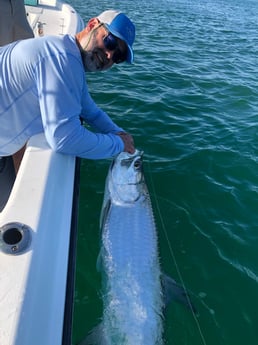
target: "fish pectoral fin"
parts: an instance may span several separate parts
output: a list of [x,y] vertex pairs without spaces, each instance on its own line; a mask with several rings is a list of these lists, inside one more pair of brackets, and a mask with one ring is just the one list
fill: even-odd
[[165,307],[167,307],[172,300],[173,302],[173,300],[182,304],[192,311],[194,314],[198,314],[196,309],[192,303],[188,293],[185,289],[181,286],[172,278],[164,274],[163,273],[161,279],[163,290]]
[[108,216],[111,205],[111,201],[110,199],[106,199],[103,203],[103,204],[100,217],[100,229],[103,229],[103,227],[105,223]]
[[97,271],[100,272],[101,272],[103,264],[103,258],[102,251],[103,253],[103,248],[102,248],[99,253],[97,258],[96,267]]
[[100,324],[93,328],[90,332],[86,337],[86,338],[76,345],[107,345],[107,343],[104,337],[103,325],[101,322]]

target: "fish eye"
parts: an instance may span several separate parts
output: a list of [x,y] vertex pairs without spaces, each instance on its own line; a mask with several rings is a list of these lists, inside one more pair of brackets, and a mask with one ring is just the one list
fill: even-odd
[[134,162],[134,166],[136,169],[140,169],[142,164],[141,160],[139,159],[138,159]]

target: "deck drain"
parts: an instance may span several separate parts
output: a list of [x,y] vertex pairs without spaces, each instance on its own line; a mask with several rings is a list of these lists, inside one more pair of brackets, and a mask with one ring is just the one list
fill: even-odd
[[21,254],[26,251],[26,250],[29,246],[31,242],[31,229],[26,225],[21,223],[15,222],[11,223],[8,223],[0,227],[0,250],[6,254],[15,255]]

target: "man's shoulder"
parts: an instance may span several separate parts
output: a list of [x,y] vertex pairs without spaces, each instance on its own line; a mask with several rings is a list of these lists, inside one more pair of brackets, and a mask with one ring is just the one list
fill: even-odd
[[39,59],[56,56],[56,58],[63,56],[63,58],[68,57],[66,58],[70,59],[72,55],[77,60],[80,56],[79,50],[74,37],[70,35],[65,35],[63,36],[48,36],[37,38],[31,39],[35,42],[28,43],[28,49],[32,55],[39,58]]
[[45,46],[46,49],[68,50],[73,50],[76,45],[75,39],[73,36],[69,35],[65,35],[63,36],[46,36],[34,39],[36,44],[41,46]]

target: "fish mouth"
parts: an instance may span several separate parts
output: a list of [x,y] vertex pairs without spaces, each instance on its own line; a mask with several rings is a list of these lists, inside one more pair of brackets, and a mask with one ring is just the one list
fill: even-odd
[[118,159],[120,157],[121,160],[128,159],[133,159],[137,157],[142,158],[144,153],[145,152],[137,149],[136,149],[134,153],[122,152],[118,155]]

